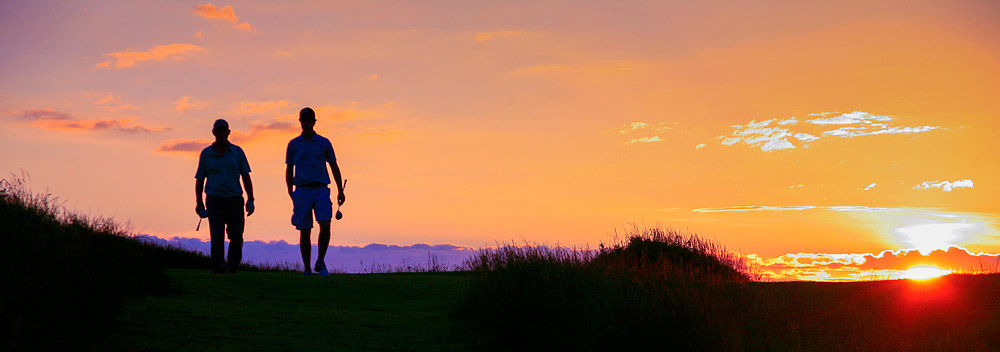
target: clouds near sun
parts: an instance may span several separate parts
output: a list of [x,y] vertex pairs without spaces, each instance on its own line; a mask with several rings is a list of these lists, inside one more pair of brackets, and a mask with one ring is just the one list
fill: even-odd
[[970,179],[962,179],[964,180],[948,181],[925,181],[920,184],[913,187],[914,190],[923,190],[935,188],[938,188],[945,192],[950,192],[955,189],[964,188],[974,188],[974,182]]
[[726,146],[742,144],[768,152],[812,147],[810,143],[829,137],[851,138],[865,136],[923,133],[943,128],[939,126],[901,126],[893,124],[897,117],[885,115],[878,115],[861,111],[855,111],[838,115],[834,113],[816,113],[808,115],[815,118],[800,121],[795,117],[757,121],[753,120],[743,125],[732,125],[733,130],[732,134],[716,137]]
[[94,66],[97,68],[125,68],[135,66],[137,63],[151,61],[160,61],[168,59],[181,60],[197,52],[205,49],[197,45],[182,43],[175,43],[166,45],[158,45],[146,51],[136,51],[131,49],[127,49],[123,51],[105,54],[106,57],[112,58],[112,60],[104,61]]
[[750,260],[756,264],[768,278],[778,280],[802,279],[807,280],[833,280],[850,281],[892,278],[903,273],[903,269],[919,265],[928,265],[962,271],[974,271],[986,267],[993,267],[998,264],[999,254],[975,253],[963,248],[951,246],[927,251],[919,251],[915,249],[887,250],[877,253],[790,253],[771,258],[763,258],[756,256],[749,256]]

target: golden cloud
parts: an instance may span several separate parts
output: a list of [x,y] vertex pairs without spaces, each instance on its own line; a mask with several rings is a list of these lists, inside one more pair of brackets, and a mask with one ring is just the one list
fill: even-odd
[[198,4],[193,10],[194,13],[204,18],[221,20],[230,23],[234,28],[249,32],[260,32],[246,22],[240,23],[238,18],[235,14],[235,12],[231,6],[227,6],[219,8],[209,2],[208,4]]
[[183,114],[185,111],[192,110],[199,110],[209,106],[210,105],[208,102],[200,101],[196,101],[187,96],[183,96],[174,102],[176,112]]
[[147,51],[134,51],[128,48],[124,51],[105,54],[105,56],[113,58],[113,60],[105,61],[94,66],[97,68],[104,68],[108,67],[123,68],[134,66],[139,62],[150,61],[159,61],[167,59],[181,60],[193,52],[204,50],[203,48],[192,44],[178,43],[156,46]]

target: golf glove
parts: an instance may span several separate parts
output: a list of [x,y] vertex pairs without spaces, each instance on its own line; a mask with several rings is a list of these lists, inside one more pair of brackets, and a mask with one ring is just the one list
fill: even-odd
[[252,200],[247,200],[245,208],[248,216],[252,215],[255,209],[253,200],[251,199]]

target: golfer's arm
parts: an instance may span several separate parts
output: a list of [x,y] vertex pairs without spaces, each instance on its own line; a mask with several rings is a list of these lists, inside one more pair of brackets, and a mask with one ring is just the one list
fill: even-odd
[[204,189],[204,185],[205,179],[203,178],[196,178],[195,190],[196,192],[196,201],[198,206],[204,207],[204,204],[202,196]]
[[248,196],[248,200],[254,200],[253,189],[252,181],[250,176],[249,173],[243,173],[241,175],[244,187]]
[[338,190],[338,194],[343,192],[343,185],[341,172],[338,165],[335,161],[330,163],[329,163],[332,173],[337,185]]
[[294,165],[290,164],[286,164],[285,180],[286,182],[287,191],[290,197],[292,196],[293,190],[294,169]]

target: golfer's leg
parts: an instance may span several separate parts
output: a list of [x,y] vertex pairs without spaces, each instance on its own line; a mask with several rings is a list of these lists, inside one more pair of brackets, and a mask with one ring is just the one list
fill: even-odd
[[322,191],[317,193],[314,203],[316,219],[319,224],[320,230],[318,237],[318,260],[325,263],[325,257],[329,244],[331,236],[332,204],[329,188],[324,188]]
[[230,273],[235,273],[239,267],[242,257],[243,236],[245,225],[245,219],[243,213],[243,202],[242,198],[233,198],[239,202],[234,201],[230,206],[230,214],[229,223],[227,227],[227,233],[230,241],[228,257],[228,263],[227,268]]
[[307,228],[308,229],[300,229],[300,249],[302,258],[304,264],[305,272],[311,272],[310,264],[311,246],[310,233],[311,229]]
[[209,214],[208,218],[210,231],[210,259],[212,271],[216,273],[224,272],[225,268],[225,255],[224,251],[225,229],[225,220],[217,200],[215,197],[207,197],[206,204]]
[[330,242],[331,236],[331,220],[318,220],[319,228],[320,228],[318,238],[318,261],[325,261],[325,256]]
[[297,189],[292,193],[293,205],[292,223],[300,232],[300,250],[303,261],[305,274],[311,273],[310,263],[311,245],[311,241],[312,215],[312,210],[311,203],[308,199],[306,190],[302,189]]

